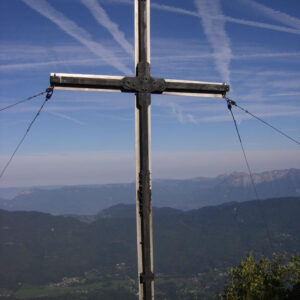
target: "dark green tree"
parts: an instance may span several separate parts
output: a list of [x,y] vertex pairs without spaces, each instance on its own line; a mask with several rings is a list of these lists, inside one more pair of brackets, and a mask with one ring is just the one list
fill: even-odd
[[251,252],[245,260],[242,260],[239,266],[231,269],[228,273],[230,278],[225,285],[224,292],[219,298],[223,300],[293,300],[300,299],[300,255],[292,256],[287,263],[285,255],[274,255],[271,260],[265,257],[257,261]]

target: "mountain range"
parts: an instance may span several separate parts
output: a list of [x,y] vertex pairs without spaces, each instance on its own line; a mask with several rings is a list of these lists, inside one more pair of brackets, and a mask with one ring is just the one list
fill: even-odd
[[[168,208],[155,208],[153,212],[155,272],[157,276],[192,277],[202,278],[201,282],[211,285],[211,281],[216,280],[216,274],[206,282],[210,272],[215,271],[222,277],[227,268],[234,266],[251,250],[257,255],[271,255],[272,252],[292,254],[300,253],[300,197],[297,198],[282,198],[225,204],[188,211],[184,211]],[[101,211],[91,223],[82,222],[75,217],[57,216],[36,212],[11,212],[0,210],[0,243],[1,247],[0,264],[0,288],[12,288],[25,284],[45,284],[51,282],[58,282],[64,278],[86,276],[87,272],[96,272],[101,277],[120,273],[120,265],[126,275],[136,279],[136,226],[134,205],[118,205]]]
[[[114,184],[56,187],[42,188],[18,189],[19,193],[10,200],[4,199],[0,200],[0,209],[12,211],[36,211],[50,213],[56,215],[77,214],[82,215],[92,215],[104,209],[120,203],[127,204],[135,204],[135,183],[129,183],[127,184]],[[153,181],[153,205],[157,207],[169,207],[184,210],[188,210],[200,208],[205,206],[231,202],[241,202],[255,199],[255,195],[249,175],[246,173],[235,172],[235,173],[222,175],[212,178],[201,177],[183,180],[166,179]],[[278,197],[296,197],[300,195],[300,169],[289,169],[287,170],[277,170],[254,174],[253,177],[258,194],[260,199],[264,199]],[[8,191],[12,194],[12,189]]]

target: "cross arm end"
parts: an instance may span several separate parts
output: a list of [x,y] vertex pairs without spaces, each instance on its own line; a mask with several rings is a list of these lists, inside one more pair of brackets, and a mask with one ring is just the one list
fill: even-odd
[[163,93],[166,94],[170,94],[187,95],[191,96],[214,97],[221,97],[225,96],[228,91],[230,90],[230,86],[228,84],[224,83],[207,82],[195,81],[175,80],[169,79],[165,79],[166,87]]
[[96,75],[78,74],[56,73],[50,73],[50,84],[52,88],[67,90],[67,89],[82,90],[89,90],[110,91],[121,92],[122,88],[122,82],[123,76],[114,76]]

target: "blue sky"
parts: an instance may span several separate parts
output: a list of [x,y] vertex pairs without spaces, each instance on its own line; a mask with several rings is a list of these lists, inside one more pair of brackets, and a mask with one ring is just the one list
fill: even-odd
[[[228,96],[236,100],[238,104],[281,129],[300,141],[300,4],[298,0],[281,1],[275,0],[191,0],[153,1],[151,3],[151,74],[156,77],[231,83],[231,91]],[[48,88],[50,72],[114,75],[130,75],[134,70],[134,25],[133,0],[1,0],[0,5],[1,12],[0,97],[1,107],[17,101]],[[36,122],[0,183],[0,187],[66,184],[92,184],[114,182],[131,182],[135,179],[134,138],[134,96],[129,94],[69,91],[55,91],[53,96]],[[152,144],[153,178],[189,178],[199,176],[211,176],[246,169],[230,115],[223,100],[178,96],[154,95],[152,99]],[[300,168],[299,146],[279,135],[242,112],[234,109],[242,137],[254,172],[295,167]],[[42,102],[41,97],[1,113],[0,126],[0,168],[4,166]]]

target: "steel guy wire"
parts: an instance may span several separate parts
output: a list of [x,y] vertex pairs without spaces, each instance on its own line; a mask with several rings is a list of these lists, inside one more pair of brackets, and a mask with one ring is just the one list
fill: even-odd
[[236,131],[241,147],[246,164],[250,178],[251,184],[255,193],[256,199],[258,201],[260,208],[263,220],[267,235],[270,248],[272,252],[274,252],[274,248],[271,237],[268,225],[266,221],[266,217],[262,206],[261,200],[259,197],[257,189],[255,184],[253,175],[246,153],[243,143],[235,117],[232,111],[232,105],[235,105],[235,102],[227,98],[226,97],[227,105],[227,106],[231,114],[235,127]]
[[0,112],[15,106],[24,102],[28,101],[37,97],[45,94],[48,93],[51,88],[47,88],[46,90],[35,95],[28,97],[13,104],[7,106],[0,109]]
[[47,101],[50,99],[53,93],[53,88],[49,88],[46,90],[47,91],[42,93],[47,93],[45,98],[41,106],[33,119],[30,123],[25,133],[18,144],[10,158],[2,170],[0,175],[0,179],[2,178],[4,174],[11,162],[15,155],[25,139],[35,121],[40,114]]
[[291,140],[299,145],[300,145],[300,141],[298,141],[290,136],[269,123],[260,118],[247,110],[240,106],[234,101],[226,97],[225,98],[226,100],[230,102],[231,105],[235,106],[241,110],[248,114],[254,118],[258,120],[264,124],[268,126],[282,135]]

